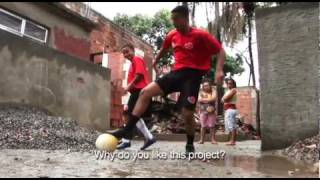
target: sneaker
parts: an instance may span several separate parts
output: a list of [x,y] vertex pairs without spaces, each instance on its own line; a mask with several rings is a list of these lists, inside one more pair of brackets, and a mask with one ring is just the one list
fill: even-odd
[[156,139],[154,138],[150,139],[148,139],[145,143],[145,144],[139,149],[144,150],[156,142]]
[[131,142],[124,142],[119,145],[117,147],[118,150],[124,149],[130,147],[131,147]]
[[188,145],[187,143],[186,148],[186,156],[189,157],[190,153],[194,153],[195,151],[194,145]]

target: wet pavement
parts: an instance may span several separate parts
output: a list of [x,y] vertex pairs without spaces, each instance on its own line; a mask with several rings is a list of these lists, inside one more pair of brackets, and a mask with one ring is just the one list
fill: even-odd
[[151,147],[146,151],[139,151],[141,159],[133,160],[132,155],[129,160],[124,160],[118,154],[128,154],[133,155],[137,153],[139,148],[144,143],[141,141],[134,141],[131,148],[124,151],[117,151],[113,153],[118,155],[113,161],[106,158],[102,160],[97,158],[97,154],[92,151],[83,152],[68,150],[38,150],[6,149],[0,150],[0,177],[318,177],[318,174],[311,173],[308,167],[304,164],[297,164],[290,161],[283,157],[277,156],[272,153],[260,153],[260,141],[244,141],[240,142],[234,147],[225,146],[223,142],[218,145],[213,145],[208,142],[202,145],[196,144],[196,152],[212,152],[217,152],[215,158],[220,157],[220,159],[212,159],[207,161],[199,160],[175,159],[168,157],[165,161],[165,157],[159,155],[165,155],[169,156],[171,152],[184,152],[184,142],[176,142],[160,141]]

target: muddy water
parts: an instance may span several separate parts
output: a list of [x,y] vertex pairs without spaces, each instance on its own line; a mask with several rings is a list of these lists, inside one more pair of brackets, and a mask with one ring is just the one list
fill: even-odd
[[[196,145],[197,152],[206,152],[225,151],[224,158],[213,160],[204,161],[200,160],[170,159],[143,159],[134,161],[131,159],[127,160],[123,160],[116,158],[112,161],[107,159],[101,160],[97,160],[96,156],[91,152],[75,152],[64,150],[55,151],[43,150],[16,150],[6,149],[0,150],[0,177],[318,177],[318,175],[310,173],[306,164],[298,164],[288,160],[286,158],[260,152],[260,141],[245,141],[238,143],[236,147],[228,147],[221,143],[218,145],[212,145],[209,143],[202,145]],[[156,144],[148,151],[143,152],[149,155],[155,151],[162,153],[168,153],[172,151],[179,152],[184,152],[184,143],[180,142],[171,142],[161,141]],[[142,144],[142,141],[136,141],[131,148],[123,152],[135,153]],[[293,172],[288,174],[288,170]]]
[[291,161],[284,157],[280,157],[275,155],[262,155],[261,157],[247,156],[248,155],[242,156],[240,155],[236,156],[229,155],[231,156],[226,156],[224,161],[219,161],[212,163],[217,166],[233,169],[231,168],[241,168],[245,172],[250,173],[255,171],[265,175],[265,177],[317,177],[316,175],[311,173],[309,165],[302,163],[295,162]]

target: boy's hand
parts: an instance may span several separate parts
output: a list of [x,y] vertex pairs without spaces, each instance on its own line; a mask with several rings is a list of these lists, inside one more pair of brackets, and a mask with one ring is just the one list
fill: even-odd
[[223,82],[224,74],[222,70],[219,70],[216,72],[215,79],[216,84],[220,85],[224,84],[221,82]]
[[128,105],[124,105],[124,111],[127,111],[128,109]]
[[124,94],[123,92],[124,95],[127,94],[130,89],[130,86],[128,86],[124,88]]

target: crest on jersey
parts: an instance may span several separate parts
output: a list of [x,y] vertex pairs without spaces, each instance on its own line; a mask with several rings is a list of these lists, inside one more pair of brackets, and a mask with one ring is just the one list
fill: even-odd
[[184,48],[188,49],[192,49],[193,47],[193,43],[191,42],[186,43],[184,44]]
[[173,41],[171,45],[172,45],[172,47],[173,49],[176,45]]
[[188,97],[187,99],[191,104],[195,104],[196,100],[197,99],[193,96]]

